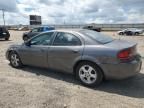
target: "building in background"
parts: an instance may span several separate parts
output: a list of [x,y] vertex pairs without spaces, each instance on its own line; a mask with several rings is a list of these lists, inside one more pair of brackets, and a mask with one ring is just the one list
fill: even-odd
[[41,16],[35,15],[30,15],[29,17],[30,21],[30,25],[41,25],[42,23]]

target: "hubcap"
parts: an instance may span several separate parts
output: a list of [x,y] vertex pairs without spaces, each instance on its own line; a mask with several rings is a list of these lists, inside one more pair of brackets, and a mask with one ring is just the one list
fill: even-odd
[[85,83],[90,84],[94,83],[97,79],[97,73],[95,69],[91,66],[87,65],[82,66],[79,70],[79,75],[81,80]]
[[18,65],[19,67],[19,61],[20,61],[17,55],[18,54],[12,54],[11,57],[11,61],[12,65],[17,67]]

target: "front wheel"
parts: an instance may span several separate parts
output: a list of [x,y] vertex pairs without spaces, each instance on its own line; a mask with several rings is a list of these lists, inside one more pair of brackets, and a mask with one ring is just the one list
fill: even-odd
[[5,38],[6,41],[10,39],[9,38]]
[[90,87],[95,86],[96,86],[100,84],[102,82],[103,76],[102,72],[100,68],[94,64],[90,62],[83,62],[79,64],[76,69],[76,75],[77,77],[82,83],[83,84],[87,86],[92,86]]
[[10,65],[15,68],[19,68],[23,66],[22,65],[19,55],[15,52],[11,52],[9,55]]

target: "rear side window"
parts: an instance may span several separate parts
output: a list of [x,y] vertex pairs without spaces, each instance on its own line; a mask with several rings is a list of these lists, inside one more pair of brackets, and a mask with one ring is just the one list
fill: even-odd
[[47,27],[44,29],[47,31],[50,29]]
[[0,28],[0,33],[7,33],[9,31],[5,28],[0,27],[2,28]]
[[76,36],[72,34],[69,33],[59,32],[56,37],[54,41],[53,45],[58,46],[76,46],[81,45],[81,43],[80,39]]
[[41,26],[39,29],[38,27],[38,32],[43,32],[44,30],[43,26],[42,28]]

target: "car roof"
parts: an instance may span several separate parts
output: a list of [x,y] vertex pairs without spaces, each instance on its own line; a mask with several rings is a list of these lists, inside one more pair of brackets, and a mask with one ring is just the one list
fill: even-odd
[[54,31],[52,32],[78,32],[82,30],[86,30],[84,29],[58,29],[49,31],[48,32]]

